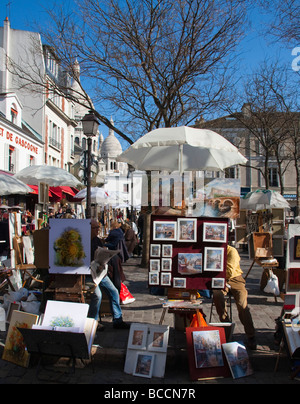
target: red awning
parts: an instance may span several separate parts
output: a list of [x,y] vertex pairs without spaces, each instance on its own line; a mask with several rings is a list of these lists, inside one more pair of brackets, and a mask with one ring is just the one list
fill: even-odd
[[63,192],[72,196],[73,196],[77,193],[75,192],[74,192],[72,188],[68,186],[62,186],[60,187],[62,191]]

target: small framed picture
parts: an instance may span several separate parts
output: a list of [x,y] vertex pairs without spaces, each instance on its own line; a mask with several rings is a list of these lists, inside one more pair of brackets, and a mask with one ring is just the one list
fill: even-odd
[[170,258],[162,258],[161,263],[161,270],[164,271],[171,271],[172,269],[172,259]]
[[149,272],[149,285],[159,285],[159,274],[161,274],[157,271],[151,271],[153,272]]
[[150,271],[160,271],[160,260],[158,259],[150,259],[149,263],[150,267]]
[[226,243],[227,241],[227,224],[225,223],[204,223],[203,226],[203,241],[208,242],[215,242]]
[[136,323],[132,323],[134,324],[131,324],[130,331],[128,339],[128,348],[141,350],[142,349],[146,349],[147,345],[148,327],[147,325],[140,324]]
[[148,350],[150,351],[163,352],[167,352],[168,342],[169,327],[167,326],[159,325],[161,326],[152,326],[150,327],[149,340]]
[[186,279],[184,278],[173,278],[173,287],[176,288],[186,288]]
[[172,257],[173,253],[173,248],[172,244],[163,244],[162,247],[162,257]]
[[171,273],[165,272],[161,272],[161,286],[171,286],[171,277],[172,277]]
[[177,239],[177,222],[175,221],[154,221],[153,224],[153,240],[163,240],[176,241]]
[[204,254],[204,271],[212,271],[221,272],[223,271],[224,259],[224,248],[209,247],[205,247]]
[[159,244],[151,244],[150,247],[150,256],[153,257],[160,257],[161,253],[161,245]]
[[155,357],[155,353],[143,352],[137,352],[136,358],[135,362],[133,375],[147,378],[151,378],[152,376]]
[[212,288],[215,289],[224,289],[225,287],[225,279],[223,278],[212,278]]
[[177,241],[180,242],[196,242],[197,240],[197,219],[189,218],[181,218],[179,219],[178,220],[178,232]]

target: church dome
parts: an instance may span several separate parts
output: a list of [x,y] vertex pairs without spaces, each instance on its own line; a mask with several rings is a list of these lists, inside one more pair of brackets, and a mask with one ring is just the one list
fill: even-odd
[[120,143],[116,137],[115,138],[114,131],[110,129],[108,137],[103,141],[101,148],[101,156],[104,157],[115,157],[119,156],[122,152],[122,148]]

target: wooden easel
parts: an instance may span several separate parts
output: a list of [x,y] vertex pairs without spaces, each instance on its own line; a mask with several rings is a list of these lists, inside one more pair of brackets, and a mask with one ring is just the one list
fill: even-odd
[[254,264],[256,263],[260,266],[265,269],[271,270],[279,265],[277,260],[271,263],[266,263],[262,262],[273,258],[272,234],[265,232],[253,232],[253,238],[254,258],[248,271],[244,279],[246,280]]
[[[43,283],[43,281],[35,277],[34,274],[37,268],[34,264],[25,264],[23,261],[23,243],[22,238],[18,233],[17,222],[17,218],[16,214],[14,214],[15,218],[14,219],[14,232],[15,234],[13,238],[13,248],[15,252],[15,269],[21,271],[22,283],[24,284],[22,285],[24,288],[29,279],[33,280],[40,283]],[[30,273],[29,270],[33,270],[33,274]],[[27,274],[28,278],[26,279],[25,277]]]
[[83,288],[84,290],[85,276],[83,275],[76,275],[58,274],[54,274],[54,279],[49,286],[44,292],[53,293],[54,297],[54,300],[78,302],[79,303],[85,303],[84,293]]

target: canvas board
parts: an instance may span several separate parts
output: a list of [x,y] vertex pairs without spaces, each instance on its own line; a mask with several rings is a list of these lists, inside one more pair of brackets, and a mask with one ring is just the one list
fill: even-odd
[[253,370],[249,359],[247,351],[244,345],[238,342],[230,342],[228,343],[222,344],[222,348],[225,354],[232,376],[235,379],[245,377],[253,374]]
[[91,253],[91,223],[90,219],[49,219],[49,273],[66,274],[76,274],[89,275],[90,273]]
[[80,333],[84,332],[89,306],[88,304],[60,301],[54,301],[48,300],[46,306],[42,324],[43,327],[51,327],[52,329],[56,327],[70,328],[77,329]]
[[14,310],[12,314],[4,348],[3,352],[2,359],[23,367],[28,367],[30,358],[30,355],[27,350],[22,335],[18,329],[18,328],[32,328],[33,325],[37,323],[39,316],[33,314],[27,313],[20,311]]

